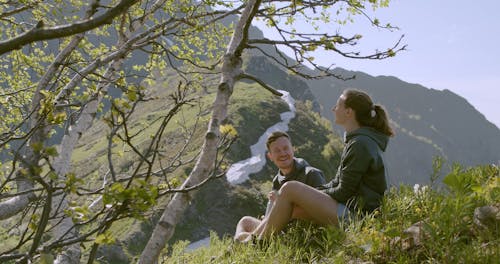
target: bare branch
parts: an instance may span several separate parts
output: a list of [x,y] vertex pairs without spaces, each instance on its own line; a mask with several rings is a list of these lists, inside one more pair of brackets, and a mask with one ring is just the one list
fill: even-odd
[[247,79],[252,80],[256,82],[261,86],[273,94],[273,95],[282,96],[283,94],[279,92],[275,89],[268,85],[264,82],[258,78],[249,74],[241,73],[239,77],[241,79]]
[[13,50],[22,48],[24,45],[38,41],[59,38],[69,36],[87,31],[96,28],[105,24],[110,24],[114,18],[124,12],[139,0],[122,0],[115,6],[111,8],[101,15],[94,18],[71,24],[58,26],[49,28],[44,28],[41,20],[30,30],[16,37],[4,41],[0,41],[0,55]]

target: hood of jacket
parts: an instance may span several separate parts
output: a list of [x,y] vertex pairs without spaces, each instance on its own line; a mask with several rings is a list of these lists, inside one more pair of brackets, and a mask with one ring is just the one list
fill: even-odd
[[353,138],[357,136],[363,135],[368,137],[375,141],[382,151],[385,151],[389,140],[389,136],[385,135],[386,134],[381,133],[374,129],[369,127],[362,127],[360,128],[355,130],[348,133],[345,133],[344,138],[344,142],[346,143],[350,141]]

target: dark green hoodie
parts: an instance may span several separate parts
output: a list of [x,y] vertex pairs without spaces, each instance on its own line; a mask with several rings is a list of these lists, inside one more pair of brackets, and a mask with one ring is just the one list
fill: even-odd
[[362,127],[354,131],[345,134],[345,145],[343,150],[339,167],[336,175],[333,180],[319,188],[340,203],[347,205],[352,210],[360,209],[364,212],[371,212],[380,206],[384,193],[387,188],[386,179],[386,169],[384,164],[383,153],[386,149],[389,137],[369,127]]

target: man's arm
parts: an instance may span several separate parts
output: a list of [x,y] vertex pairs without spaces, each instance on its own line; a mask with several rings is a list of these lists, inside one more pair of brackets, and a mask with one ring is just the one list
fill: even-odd
[[306,173],[306,184],[313,187],[318,187],[326,183],[325,177],[324,176],[321,170],[317,169],[318,168],[311,167]]
[[274,204],[274,202],[276,198],[276,190],[273,190],[268,193],[268,202],[266,208],[265,215],[263,216],[267,216],[271,210],[271,209]]

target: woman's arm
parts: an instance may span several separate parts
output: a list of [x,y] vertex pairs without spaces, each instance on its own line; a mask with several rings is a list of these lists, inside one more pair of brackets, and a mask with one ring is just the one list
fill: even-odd
[[345,203],[350,199],[358,194],[363,175],[367,172],[373,158],[367,148],[366,144],[361,140],[354,139],[346,146],[345,153],[342,158],[338,173],[338,184],[322,191],[331,196],[332,198],[341,203]]

